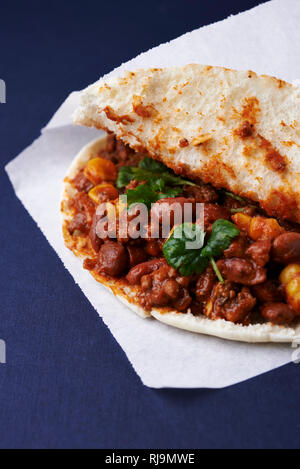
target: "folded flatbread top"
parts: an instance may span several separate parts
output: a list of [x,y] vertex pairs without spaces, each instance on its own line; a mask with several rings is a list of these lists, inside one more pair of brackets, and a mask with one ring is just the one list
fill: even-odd
[[225,188],[240,196],[255,200],[269,215],[300,223],[300,89],[270,76],[259,76],[250,71],[235,71],[222,68],[192,64],[187,66],[164,69],[139,70],[125,73],[123,77],[101,80],[87,88],[83,94],[81,105],[73,116],[76,123],[111,131],[121,140],[137,151],[144,151],[159,160],[179,174],[186,175],[193,179],[200,178],[218,188]]

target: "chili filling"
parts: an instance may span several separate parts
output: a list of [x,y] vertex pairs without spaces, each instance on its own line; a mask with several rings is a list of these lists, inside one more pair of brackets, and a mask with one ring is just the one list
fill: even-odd
[[[138,287],[137,300],[144,309],[149,310],[154,307],[206,316],[212,319],[221,319],[245,325],[260,322],[269,322],[280,325],[289,324],[300,315],[300,226],[269,217],[256,204],[224,190],[217,190],[200,180],[190,181],[177,176],[160,163],[141,153],[137,153],[109,134],[105,149],[92,157],[70,182],[76,191],[70,202],[74,217],[67,223],[70,236],[86,238],[90,252],[84,263],[84,268]],[[97,227],[101,221],[101,213],[96,209],[101,204],[111,203],[121,211],[120,195],[127,195],[127,208],[141,201],[149,208],[150,214],[148,222],[143,228],[145,236],[137,238],[117,220],[114,234],[99,235]],[[199,233],[200,245],[189,252],[183,249],[182,239],[175,239],[173,230],[169,233],[163,233],[163,215],[169,215],[170,224],[177,229],[176,217],[173,210],[175,206],[181,210],[187,202],[192,207],[188,224],[191,237]],[[199,202],[203,207],[203,225],[200,229],[197,223],[196,206]],[[153,224],[157,227],[158,237],[150,236]],[[134,216],[129,209],[129,219]]]

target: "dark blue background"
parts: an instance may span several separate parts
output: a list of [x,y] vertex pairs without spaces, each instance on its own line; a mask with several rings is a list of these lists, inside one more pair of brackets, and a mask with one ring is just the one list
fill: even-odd
[[[299,389],[299,367],[292,364],[225,390],[152,390],[143,386],[120,348],[65,269],[56,255],[15,196],[5,173],[1,169],[0,192],[0,241],[1,257],[0,280],[1,297],[0,318],[0,337],[7,342],[7,365],[0,365],[0,447],[81,447],[120,448],[257,447],[299,447],[300,416]],[[258,1],[235,0],[227,1],[174,0],[164,1],[19,1],[1,2],[0,23],[0,77],[7,82],[7,104],[0,104],[0,153],[2,166],[32,141],[70,91],[82,88],[100,76],[143,51],[202,25],[225,18],[231,13],[257,5]]]

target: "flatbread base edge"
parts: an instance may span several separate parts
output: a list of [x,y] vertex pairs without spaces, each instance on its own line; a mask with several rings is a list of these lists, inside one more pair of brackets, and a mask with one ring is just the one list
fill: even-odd
[[[245,326],[233,323],[222,319],[212,320],[204,316],[195,316],[190,313],[166,312],[158,308],[154,308],[149,312],[140,307],[136,301],[137,287],[128,286],[123,285],[117,280],[108,278],[98,274],[91,272],[96,281],[100,283],[107,288],[124,304],[131,310],[142,318],[147,318],[151,317],[167,325],[195,333],[208,335],[229,340],[242,342],[259,343],[273,342],[278,343],[290,343],[300,336],[300,323],[293,327],[282,326],[278,326],[268,323]],[[67,229],[67,222],[70,218],[68,211],[68,201],[74,192],[74,190],[69,180],[75,177],[78,171],[85,165],[92,155],[96,153],[104,147],[106,142],[106,136],[104,135],[85,145],[74,159],[67,173],[64,183],[61,206],[61,210],[63,217],[63,235],[66,246],[78,257],[84,258],[89,256],[84,254],[84,249],[77,249],[71,242],[71,237]]]

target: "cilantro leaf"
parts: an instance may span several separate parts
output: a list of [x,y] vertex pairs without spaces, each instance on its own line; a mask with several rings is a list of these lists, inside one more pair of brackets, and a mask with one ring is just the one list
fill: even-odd
[[129,208],[134,204],[138,203],[142,203],[146,205],[149,210],[151,208],[151,204],[156,202],[158,199],[158,194],[151,189],[151,187],[146,184],[143,185],[140,185],[134,189],[129,190],[126,192],[128,208]]
[[242,198],[228,191],[224,190],[222,191],[224,194],[224,195],[228,196],[244,205],[246,204],[246,201]]
[[172,198],[182,193],[182,189],[180,188],[165,187],[163,192],[155,192],[152,187],[147,184],[143,184],[134,189],[129,190],[126,192],[128,209],[134,204],[138,203],[142,203],[146,205],[149,210],[151,208],[151,204],[157,202],[158,200],[171,197]]
[[235,209],[233,207],[231,210],[232,213],[238,213],[243,211],[245,207],[247,204],[249,207],[256,208],[257,208],[257,206],[252,204],[250,204],[245,200],[239,196],[236,195],[228,191],[224,190],[222,190],[221,193],[222,193],[227,196],[228,196],[237,201],[244,206],[244,207]]
[[[213,225],[211,234],[205,247],[203,247],[204,243],[205,233],[199,224],[185,223],[176,227],[164,245],[163,250],[164,255],[168,263],[173,267],[178,270],[181,275],[190,275],[194,273],[202,273],[206,268],[210,261],[220,281],[223,282],[222,277],[213,258],[220,256],[224,250],[228,248],[235,237],[239,235],[239,231],[234,224],[226,220],[218,219]],[[192,241],[194,245],[197,240],[196,246],[189,247],[188,242]]]
[[140,162],[138,167],[127,167],[125,166],[120,168],[116,184],[117,188],[126,187],[133,178],[140,182],[145,181],[150,184],[154,191],[155,190],[162,191],[165,185],[196,185],[191,182],[173,174],[166,166],[159,162],[148,157],[144,157]]
[[177,176],[167,171],[163,173],[162,172],[161,176],[165,181],[166,184],[175,185],[186,185],[195,186],[196,184],[188,180],[184,179],[179,176]]
[[211,258],[220,256],[224,250],[228,248],[234,238],[238,236],[240,232],[236,226],[232,223],[226,220],[220,219],[213,223],[212,232],[208,240],[207,245],[203,248],[202,253],[205,257]]
[[172,197],[176,197],[181,194],[182,194],[182,188],[180,187],[165,187],[163,191],[164,192],[159,193],[159,199],[162,199]]
[[133,172],[133,167],[128,166],[124,166],[122,167],[121,167],[118,173],[118,177],[116,182],[116,186],[119,190],[120,189],[127,186],[134,177]]
[[148,181],[149,184],[152,190],[155,191],[160,192],[164,190],[165,188],[165,182],[162,178],[158,177]]
[[153,173],[159,173],[161,178],[165,181],[166,184],[177,185],[196,185],[188,180],[183,179],[179,176],[174,175],[172,171],[168,169],[165,165],[149,157],[146,157],[141,160],[139,164],[139,168],[146,170]]
[[218,267],[213,257],[212,259],[211,257],[210,261],[213,269],[220,283],[224,284],[224,280]]
[[[205,270],[210,260],[202,256],[201,249],[204,243],[205,233],[199,224],[185,223],[176,227],[175,228],[164,245],[163,250],[164,255],[168,263],[173,267],[178,270],[181,275],[185,276],[193,274],[195,272],[200,274]],[[196,247],[188,249],[189,243],[192,243]]]
[[143,169],[134,167],[132,170],[134,178],[135,179],[140,182],[145,181],[150,185],[153,190],[161,191],[165,186],[165,181],[161,174],[157,173],[153,173]]
[[140,168],[148,171],[157,173],[166,171],[166,167],[164,164],[152,159],[153,158],[147,157],[145,157],[140,161],[139,166]]
[[141,186],[136,187],[138,188],[128,190],[126,193],[128,197],[128,208],[134,203],[145,203],[148,208],[159,199],[170,197],[175,197],[182,193],[182,188],[176,186],[191,185],[195,185],[193,183],[173,174],[166,166],[159,162],[148,157],[144,157],[140,162],[138,167],[130,166],[131,167],[125,166],[120,168],[117,179],[116,186],[120,189],[127,186],[132,179],[145,183]]
[[241,207],[243,208],[235,208],[237,209],[231,208],[231,213],[235,214],[236,213],[240,213],[244,212],[245,208],[246,207]]

